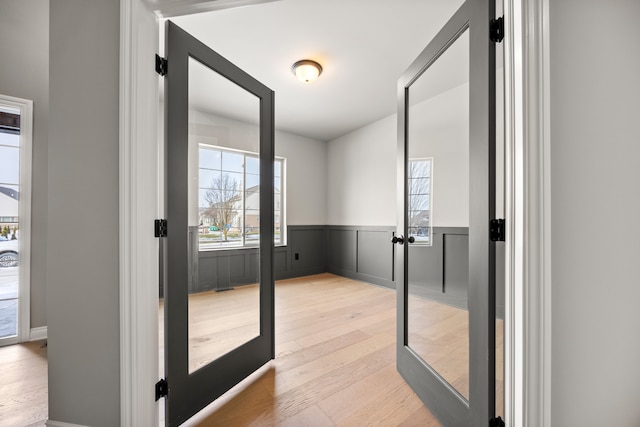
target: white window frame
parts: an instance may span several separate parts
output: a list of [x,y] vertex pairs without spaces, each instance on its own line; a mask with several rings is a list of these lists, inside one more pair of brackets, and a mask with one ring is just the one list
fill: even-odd
[[[280,220],[280,232],[279,239],[274,241],[275,246],[282,246],[286,245],[286,225],[284,211],[285,190],[284,186],[285,180],[285,172],[286,158],[275,155],[275,161],[280,163],[280,205],[279,214]],[[248,242],[244,231],[241,234],[240,244],[235,244],[223,245],[220,241],[216,241],[212,247],[204,247],[200,246],[200,251],[232,250],[236,249],[255,248],[259,246],[259,239]],[[241,190],[239,190],[241,195],[240,210],[242,210],[241,218],[242,222],[239,226],[241,231],[246,229],[246,178],[246,159],[243,163]],[[245,159],[248,157],[259,158],[259,154],[257,153],[204,143],[199,143],[198,150],[207,149],[243,155]],[[198,187],[198,212],[200,208],[200,190],[204,189],[204,184],[199,182]],[[274,221],[276,217],[276,204],[274,200]],[[198,172],[202,169],[198,163]],[[221,174],[226,172],[220,169]],[[205,168],[212,170],[219,170],[217,169]]]
[[30,340],[31,336],[30,319],[30,257],[31,235],[32,153],[33,123],[33,101],[4,95],[0,95],[0,105],[20,111],[20,133],[19,148],[20,152],[19,191],[20,196],[19,205],[18,221],[20,233],[19,244],[18,293],[17,336],[0,339],[0,346],[13,344]]

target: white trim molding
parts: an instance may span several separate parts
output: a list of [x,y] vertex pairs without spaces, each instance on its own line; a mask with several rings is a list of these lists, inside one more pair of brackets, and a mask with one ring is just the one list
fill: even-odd
[[548,0],[506,0],[505,5],[505,98],[506,105],[507,167],[506,189],[507,199],[507,273],[505,343],[506,352],[505,367],[505,411],[507,426],[546,427],[551,425],[551,249],[550,198],[549,113],[549,55]]
[[120,177],[120,234],[120,378],[121,426],[126,427],[158,425],[158,406],[156,402],[154,385],[158,380],[158,244],[153,232],[153,220],[157,218],[158,178],[158,137],[159,83],[154,64],[154,54],[158,51],[159,35],[157,18],[143,0],[121,0],[120,91],[120,157],[119,161]]
[[35,341],[47,339],[47,326],[43,326],[41,327],[31,328],[28,341]]

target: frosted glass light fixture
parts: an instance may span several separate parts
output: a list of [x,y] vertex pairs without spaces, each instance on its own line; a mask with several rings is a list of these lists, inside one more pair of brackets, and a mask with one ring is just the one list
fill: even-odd
[[300,81],[307,84],[311,83],[317,79],[322,72],[322,66],[318,63],[311,60],[305,59],[296,62],[291,66],[292,71]]

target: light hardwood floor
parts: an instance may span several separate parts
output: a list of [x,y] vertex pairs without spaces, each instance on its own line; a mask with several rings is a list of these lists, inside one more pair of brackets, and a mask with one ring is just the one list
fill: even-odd
[[[275,294],[276,332],[276,358],[256,373],[186,423],[188,426],[243,426],[247,425],[310,426],[350,425],[355,426],[436,426],[440,425],[398,374],[395,365],[395,325],[396,299],[394,291],[328,274],[278,281]],[[206,307],[205,299],[218,300],[234,297],[236,305],[241,295],[232,291],[216,294],[207,293],[192,297],[194,306]],[[208,340],[203,329],[202,336],[192,334],[198,355],[202,354],[204,345],[214,345],[215,340]]]
[[[436,426],[440,425],[398,374],[395,367],[396,297],[394,291],[328,274],[278,281],[276,288],[276,358],[186,423],[190,426],[272,426],[326,426],[341,425],[364,426],[375,425]],[[44,426],[47,416],[47,373],[46,346],[41,341],[0,348],[0,427]],[[225,330],[203,327],[212,310],[205,299],[215,297],[220,302],[226,299],[228,306],[243,307],[243,296],[252,293],[250,286],[229,292],[204,294],[193,297],[194,321],[193,325],[194,367],[202,363],[211,343],[222,342]],[[445,336],[449,351],[459,351],[450,345],[464,335],[465,314],[451,307],[438,305],[431,316],[419,315],[413,321],[431,321],[429,336],[415,335],[415,347]],[[454,360],[450,366],[440,365],[442,370],[459,389],[464,389],[466,381],[458,382],[454,378],[464,378],[465,363],[460,363],[460,358],[442,357],[438,361]],[[502,352],[502,322],[498,322],[497,347]],[[415,304],[426,309],[431,302],[420,301]],[[424,354],[442,354],[447,352],[428,353],[430,348],[424,347]],[[416,328],[416,333],[426,328],[426,323]],[[502,388],[500,369],[497,387]],[[246,312],[240,318],[251,318]],[[232,316],[229,311],[219,315]]]
[[36,341],[0,348],[0,426],[7,427],[44,426],[47,419],[48,410],[47,373],[47,361],[45,341]]

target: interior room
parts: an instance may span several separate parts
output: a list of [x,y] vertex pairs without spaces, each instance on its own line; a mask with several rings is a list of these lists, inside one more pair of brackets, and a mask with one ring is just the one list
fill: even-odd
[[[157,425],[161,409],[154,397],[162,363],[158,316],[159,240],[153,236],[153,222],[165,213],[159,182],[163,182],[159,96],[160,77],[154,68],[154,53],[163,55],[157,9],[204,41],[275,92],[275,157],[281,159],[280,178],[280,212],[272,273],[284,289],[275,295],[276,324],[284,325],[276,309],[293,314],[293,322],[310,321],[315,306],[297,294],[284,309],[285,289],[299,288],[309,295],[322,286],[334,285],[337,301],[345,288],[369,305],[352,309],[365,314],[348,321],[363,353],[385,349],[384,366],[370,360],[341,366],[332,381],[354,367],[380,367],[370,383],[351,384],[287,417],[294,426],[322,419],[328,425],[361,421],[369,409],[389,410],[406,407],[409,412],[386,425],[432,416],[415,394],[394,368],[395,308],[387,308],[388,295],[395,299],[398,226],[398,79],[459,6],[446,1],[334,2],[339,11],[311,6],[311,0],[249,1],[154,1],[0,0],[0,94],[33,102],[29,227],[7,232],[28,243],[28,255],[20,253],[21,287],[17,304],[28,302],[27,321],[19,320],[16,334],[23,343],[0,348],[0,424],[66,426]],[[506,176],[515,179],[504,182],[507,228],[501,267],[506,291],[503,308],[494,307],[505,319],[506,406],[501,414],[509,426],[639,425],[636,388],[640,378],[640,341],[634,338],[640,316],[634,305],[640,295],[634,267],[640,236],[634,227],[608,234],[603,244],[594,244],[604,205],[614,213],[617,224],[632,224],[640,205],[636,189],[640,175],[634,163],[639,154],[635,126],[638,109],[640,60],[633,42],[639,38],[640,5],[627,1],[599,2],[505,1],[505,51],[516,56],[514,78],[505,85]],[[193,212],[199,243],[217,248],[198,252],[200,269],[190,283],[225,297],[240,293],[254,276],[255,248],[220,249],[228,244],[245,244],[256,238],[251,185],[245,192],[243,222],[223,221],[203,209],[215,207],[219,200]],[[258,371],[238,394],[227,394],[213,411],[226,416],[264,393],[294,390],[293,375],[304,374],[306,362],[318,367],[333,349],[346,359],[362,352],[340,349],[339,339],[326,332],[332,343],[315,347],[316,353],[298,353],[301,339],[290,329],[277,331],[275,364],[290,376],[279,384],[272,371]],[[417,215],[412,238],[428,239],[430,246],[414,246],[416,251],[437,249],[450,261],[464,253],[466,218],[452,213],[438,219],[438,188],[433,190],[433,213]],[[409,273],[432,274],[454,286],[441,304],[465,311],[459,285],[470,279],[445,261],[438,273],[425,261]],[[351,411],[341,398],[386,378],[394,374],[393,391],[383,405],[374,399]],[[415,153],[417,182],[433,172],[434,186],[446,173],[438,153]],[[310,85],[297,81],[291,65],[306,58],[322,64],[322,74]],[[230,148],[203,131],[197,147],[222,158]],[[40,410],[9,412],[16,398],[7,393],[23,388]],[[307,345],[318,344],[325,322],[306,323]],[[214,9],[218,21],[194,14],[190,25],[183,13]],[[235,146],[231,152],[251,164],[252,148]],[[450,376],[446,381],[463,397],[467,391],[465,382]],[[241,172],[206,165],[203,174],[210,183],[217,171]],[[203,114],[197,131],[221,126]],[[615,22],[603,38],[601,28],[584,22]],[[346,317],[355,314],[331,300],[326,303]],[[389,84],[369,81],[378,72],[388,73]],[[303,15],[282,15],[280,9],[290,4]],[[584,181],[592,165],[598,165],[597,179]],[[420,301],[433,301],[433,290],[423,289]],[[388,314],[377,323],[367,323],[378,310]],[[197,187],[197,200],[207,200],[207,187]],[[424,337],[408,338],[417,353]],[[15,373],[33,360],[29,376]],[[381,335],[391,340],[392,346],[372,338]],[[250,37],[240,21],[256,30]],[[271,37],[286,36],[286,46]],[[511,27],[515,15],[522,25]],[[369,424],[386,420],[377,416]]]

